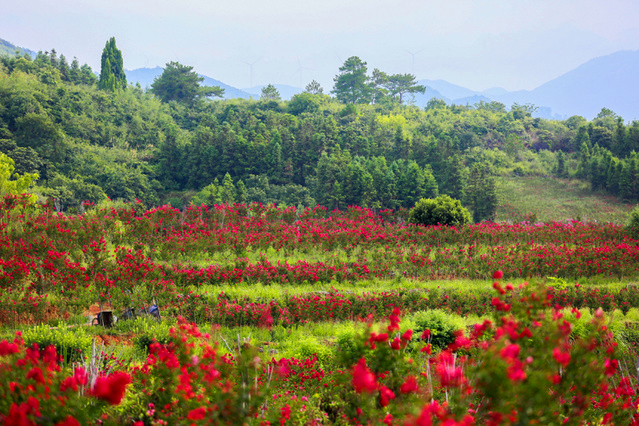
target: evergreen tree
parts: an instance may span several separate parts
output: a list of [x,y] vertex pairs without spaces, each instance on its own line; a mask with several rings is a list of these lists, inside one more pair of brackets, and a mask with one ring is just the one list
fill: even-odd
[[608,167],[606,187],[608,191],[615,195],[619,193],[620,173],[621,175],[622,165],[618,158],[613,157]]
[[639,121],[633,121],[629,127],[627,137],[626,137],[628,153],[635,151],[639,151]]
[[200,86],[200,83],[205,80],[194,71],[192,66],[187,66],[173,61],[166,64],[162,74],[155,78],[150,90],[164,102],[175,101],[189,105],[202,98],[213,96],[222,97],[225,90],[217,86]]
[[405,135],[403,130],[401,126],[398,126],[394,136],[394,140],[393,159],[402,159],[409,160],[411,152],[411,148],[410,139]]
[[563,152],[564,151],[558,151],[557,156],[557,162],[556,175],[559,177],[565,177],[566,172],[565,167],[565,156]]
[[490,173],[488,164],[474,163],[470,170],[466,195],[466,204],[472,209],[474,222],[480,222],[484,220],[491,221],[495,219],[496,211],[498,203],[496,191],[496,186],[494,177]]
[[370,99],[370,88],[367,84],[367,64],[354,55],[346,60],[342,67],[339,68],[340,73],[334,79],[335,84],[333,92],[339,101],[352,104],[359,103],[369,103]]
[[195,195],[191,201],[195,205],[199,205],[203,204],[209,206],[218,205],[222,204],[221,191],[217,177],[212,183],[206,186]]
[[101,60],[101,71],[98,86],[100,89],[110,91],[116,91],[122,89],[126,89],[127,81],[123,65],[123,59],[121,51],[116,46],[115,38],[113,36],[106,44],[103,50]]
[[443,176],[443,181],[441,187],[441,192],[449,195],[455,199],[464,199],[466,180],[466,176],[465,169],[460,156],[457,154],[445,160],[445,164]]
[[588,130],[587,132],[588,126],[581,126],[578,130],[573,140],[573,149],[576,150],[581,149],[582,145],[585,144],[590,152],[592,146],[589,135]]
[[271,84],[268,85],[262,88],[261,93],[260,100],[265,101],[280,101],[281,97],[279,92],[275,86]]
[[586,142],[582,142],[580,146],[580,153],[578,166],[577,171],[577,177],[579,178],[588,180],[590,176],[590,151]]
[[282,183],[283,166],[284,166],[282,158],[282,139],[280,134],[278,131],[274,131],[271,138],[265,160],[267,168],[266,172],[272,182],[278,185]]
[[633,172],[629,161],[623,161],[618,185],[619,189],[619,195],[622,200],[627,201],[631,200],[633,197],[633,190],[632,186],[633,176]]
[[232,204],[236,202],[237,193],[231,177],[229,173],[227,172],[224,177],[222,182],[221,193],[221,198],[223,203],[228,204]]
[[313,80],[305,87],[304,93],[308,93],[314,95],[319,95],[323,94],[323,89],[320,84],[317,81]]
[[628,137],[627,130],[621,117],[618,117],[617,119],[614,137],[613,143],[613,147],[612,152],[617,156],[621,158],[625,157],[629,154],[631,150],[628,144]]
[[237,194],[237,202],[241,204],[246,204],[247,202],[247,189],[243,181],[239,180],[236,186]]

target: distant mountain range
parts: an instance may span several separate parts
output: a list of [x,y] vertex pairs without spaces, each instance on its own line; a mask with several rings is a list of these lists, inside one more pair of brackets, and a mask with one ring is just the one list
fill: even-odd
[[[476,91],[442,80],[420,80],[419,83],[427,87],[427,93],[415,95],[414,102],[417,106],[424,107],[432,97],[442,99],[450,104],[473,105],[481,101],[487,102],[498,101],[509,107],[514,103],[525,104],[530,103],[538,107],[536,115],[545,118],[563,119],[573,115],[581,115],[588,119],[594,118],[603,107],[609,108],[627,121],[639,119],[639,80],[636,75],[639,68],[639,51],[619,51],[612,54],[595,58],[566,73],[531,90],[510,91],[497,87],[482,91]],[[201,75],[204,79],[203,84],[209,86],[219,86],[225,89],[224,99],[239,98],[247,98],[259,99],[263,86],[239,89],[207,76]],[[162,67],[129,70],[125,71],[130,84],[138,83],[144,88],[150,87],[154,79],[162,73]],[[30,50],[18,47],[0,38],[0,54],[14,55],[16,51],[29,54],[34,57],[36,53]],[[274,84],[283,100],[287,100],[304,89],[286,85]]]
[[21,55],[26,54],[30,55],[34,59],[37,53],[28,49],[23,48],[15,45],[5,40],[0,39],[0,55],[11,55],[11,56],[16,54],[16,52],[20,53]]
[[[473,105],[482,101],[486,102],[497,101],[509,107],[514,103],[525,104],[529,103],[539,107],[535,115],[543,118],[564,119],[574,115],[581,115],[588,119],[596,117],[603,107],[609,108],[628,121],[639,119],[639,80],[636,76],[639,66],[639,51],[621,51],[590,60],[575,69],[532,90],[510,91],[497,87],[482,91],[476,91],[442,80],[420,80],[419,83],[427,87],[426,94],[417,94],[414,98],[414,104],[423,108],[431,98],[439,98],[450,104]],[[217,85],[225,88],[225,98],[250,98],[259,99],[263,86],[255,86],[250,88],[238,89],[203,75],[206,85]],[[150,85],[155,77],[163,71],[159,66],[153,69],[140,69],[127,72],[127,77],[131,83],[139,82],[144,87]],[[304,90],[293,86],[274,84],[283,99],[287,100]]]
[[[510,92],[501,88],[493,88],[482,92],[478,92],[440,80],[420,80],[420,83],[438,92],[440,96],[436,96],[450,103],[465,105],[472,105],[482,100],[486,102],[495,101],[501,102],[509,107],[514,103],[524,104],[529,103],[539,107],[536,115],[548,118],[566,118],[573,115],[581,115],[588,119],[596,117],[603,107],[609,108],[628,121],[639,119],[639,80],[636,75],[639,68],[639,51],[620,51],[609,55],[595,58],[564,74],[532,90],[525,90]],[[416,104],[423,107],[432,97],[427,91],[426,95],[418,95],[415,99]]]

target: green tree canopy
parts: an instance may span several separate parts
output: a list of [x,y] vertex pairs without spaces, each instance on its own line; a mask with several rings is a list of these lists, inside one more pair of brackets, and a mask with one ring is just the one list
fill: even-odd
[[106,44],[103,50],[101,60],[101,71],[98,83],[99,88],[103,90],[114,91],[121,89],[126,89],[127,81],[123,65],[123,59],[121,51],[116,46],[115,38],[113,36]]
[[279,92],[275,86],[271,84],[267,84],[269,85],[263,87],[261,91],[261,95],[260,100],[265,101],[280,101],[281,97]]
[[427,87],[417,84],[415,75],[409,74],[395,74],[389,76],[385,85],[389,95],[390,96],[401,104],[405,100],[404,97],[406,94],[425,93]]
[[323,89],[319,83],[315,80],[312,80],[305,88],[304,93],[308,93],[314,95],[323,94]]
[[22,176],[14,173],[14,163],[13,159],[0,152],[0,196],[13,195],[24,193],[31,187],[38,178],[38,174],[32,174],[26,173]]
[[367,84],[368,77],[366,76],[367,70],[366,63],[356,56],[352,56],[346,60],[342,67],[339,68],[339,74],[334,79],[335,84],[332,93],[336,96],[338,100],[344,103],[368,103],[370,100],[370,88]]
[[200,86],[200,83],[205,79],[194,72],[192,66],[186,66],[174,61],[167,63],[162,74],[156,78],[151,86],[151,91],[164,102],[176,101],[181,103],[190,104],[201,98],[212,96],[222,97],[225,90],[217,86]]
[[461,205],[460,200],[452,199],[450,196],[444,195],[433,199],[420,199],[409,213],[409,222],[415,224],[419,224],[427,226],[434,225],[460,226],[471,222],[471,217],[469,211]]

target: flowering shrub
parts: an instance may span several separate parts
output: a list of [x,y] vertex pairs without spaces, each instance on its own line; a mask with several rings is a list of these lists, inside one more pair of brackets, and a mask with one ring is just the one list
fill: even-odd
[[[344,416],[356,424],[377,423],[395,424],[401,418],[404,424],[489,425],[533,424],[638,424],[636,385],[631,377],[620,372],[617,345],[607,327],[603,312],[600,308],[579,337],[572,336],[572,323],[550,304],[546,288],[523,289],[516,299],[505,299],[504,295],[513,290],[510,285],[504,290],[498,282],[494,284],[499,293],[493,302],[500,309],[494,320],[476,325],[468,338],[460,331],[455,342],[437,355],[432,355],[430,343],[424,343],[420,351],[424,357],[420,362],[401,354],[412,335],[408,332],[394,339],[386,333],[378,334],[369,330],[361,337],[363,355],[351,370],[351,387],[354,397],[348,400]],[[414,399],[408,406],[403,399],[406,392],[419,393],[422,409]],[[397,320],[391,315],[388,331],[396,330]],[[405,380],[399,387],[397,377]]]
[[[347,351],[339,349],[334,371],[326,371],[317,364],[316,358],[263,361],[249,342],[239,340],[232,355],[221,355],[209,335],[201,333],[195,325],[182,321],[167,344],[152,343],[147,361],[126,371],[98,374],[92,383],[83,369],[61,368],[55,349],[25,348],[20,337],[0,343],[0,370],[4,379],[0,385],[0,421],[4,424],[88,424],[99,418],[106,422],[142,424],[385,424],[430,425],[599,424],[639,424],[637,380],[621,367],[619,351],[601,308],[589,320],[580,322],[580,334],[573,333],[573,324],[580,314],[576,309],[570,316],[552,306],[550,294],[545,288],[522,286],[515,295],[513,287],[495,282],[494,318],[475,325],[468,336],[460,329],[453,343],[437,354],[431,344],[429,329],[418,335],[411,330],[400,331],[400,309],[395,308],[382,329],[376,330],[369,317],[362,334],[356,336]],[[120,404],[118,411],[108,408]]]
[[[407,277],[417,280],[441,278],[489,278],[497,268],[507,277],[551,276],[557,277],[609,276],[622,278],[637,275],[639,240],[628,237],[623,227],[612,224],[587,224],[580,222],[533,224],[525,222],[511,225],[486,223],[456,227],[436,226],[408,226],[402,221],[392,222],[402,214],[385,211],[379,214],[354,206],[345,211],[328,212],[320,207],[302,212],[257,204],[207,207],[190,206],[183,211],[164,206],[147,210],[139,203],[106,208],[77,216],[67,216],[51,211],[50,207],[29,210],[18,206],[21,200],[7,198],[0,203],[0,323],[35,323],[80,312],[97,293],[102,303],[110,303],[121,308],[139,305],[154,297],[159,305],[170,307],[194,320],[216,317],[196,296],[186,297],[195,286],[258,282],[288,285],[384,279]],[[463,315],[465,306],[476,306],[470,295],[457,295],[458,299],[438,305]],[[639,301],[634,293],[631,300],[622,300],[630,306]],[[611,303],[603,309],[624,308],[622,304]]]
[[58,426],[88,424],[95,421],[106,409],[107,405],[118,405],[130,380],[129,374],[122,371],[100,377],[92,388],[88,376],[83,368],[61,368],[60,363],[61,359],[52,345],[41,351],[37,345],[26,347],[19,333],[12,342],[4,341],[0,342],[0,420],[4,425],[54,425]]

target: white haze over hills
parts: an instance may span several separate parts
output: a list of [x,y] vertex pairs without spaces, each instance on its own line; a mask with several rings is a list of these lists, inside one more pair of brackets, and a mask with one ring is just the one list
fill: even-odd
[[[570,71],[531,90],[509,91],[498,87],[479,92],[442,80],[420,80],[419,83],[427,87],[427,93],[415,95],[414,104],[423,108],[431,98],[444,99],[448,104],[473,105],[481,101],[488,102],[495,101],[504,103],[508,108],[514,103],[535,105],[538,109],[536,116],[548,118],[564,119],[574,115],[580,115],[588,119],[594,118],[604,107],[612,110],[627,121],[639,119],[639,80],[636,76],[639,69],[639,51],[621,51],[608,55],[595,58]],[[218,85],[225,89],[225,98],[248,98],[259,99],[262,86],[240,89],[232,87],[210,77],[205,76],[204,85]],[[163,68],[157,67],[152,69],[145,68],[127,71],[127,77],[130,83],[138,82],[144,87],[150,86],[154,78],[161,74]],[[302,92],[303,88],[280,84],[274,84],[283,99],[287,100],[296,94]],[[329,93],[332,88],[324,86],[324,92]]]
[[[448,104],[473,105],[482,101],[486,102],[497,101],[509,107],[514,103],[535,105],[537,109],[536,116],[547,118],[564,119],[573,115],[580,115],[588,119],[594,118],[604,107],[612,110],[627,121],[639,120],[639,80],[635,77],[639,66],[639,50],[631,51],[626,50],[592,59],[574,69],[531,90],[510,91],[497,87],[481,91],[475,91],[442,79],[434,80],[423,79],[418,82],[428,88],[425,94],[417,94],[412,101],[416,105],[423,108],[431,98],[444,99]],[[209,86],[219,86],[225,89],[224,98],[259,99],[263,85],[240,89],[208,76],[201,75],[204,79],[203,84]],[[132,84],[138,83],[144,88],[149,88],[155,78],[163,72],[161,66],[152,68],[140,68],[126,71],[128,81]],[[304,88],[274,83],[283,100],[287,100],[296,94],[302,92]],[[35,52],[28,49],[17,47],[7,41],[0,39],[1,54],[10,54],[17,51],[35,56]],[[324,93],[330,93],[331,87],[324,87]]]

